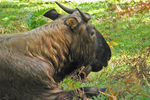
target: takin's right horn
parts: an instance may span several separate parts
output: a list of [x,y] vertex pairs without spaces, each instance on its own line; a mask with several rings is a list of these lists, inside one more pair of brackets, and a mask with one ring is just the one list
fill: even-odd
[[87,22],[91,19],[91,15],[87,13],[82,12],[80,9],[76,8],[79,12],[85,22]]

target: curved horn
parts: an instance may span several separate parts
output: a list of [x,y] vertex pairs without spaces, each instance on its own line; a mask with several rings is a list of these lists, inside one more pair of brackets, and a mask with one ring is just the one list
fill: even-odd
[[66,12],[70,14],[72,14],[75,10],[76,12],[76,9],[72,9],[68,8],[57,2],[55,2],[56,4]]
[[[86,13],[86,14],[80,10],[81,9],[76,8],[79,12],[85,22],[88,22],[91,18],[90,14]],[[87,14],[89,15],[86,15]]]

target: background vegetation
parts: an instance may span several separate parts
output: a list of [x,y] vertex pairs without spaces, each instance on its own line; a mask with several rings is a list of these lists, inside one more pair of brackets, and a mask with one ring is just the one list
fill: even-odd
[[[107,68],[103,68],[103,70],[97,73],[91,73],[84,82],[79,82],[81,81],[76,82],[70,78],[65,79],[64,81],[60,83],[65,89],[72,89],[77,88],[81,86],[91,86],[101,88],[107,87],[108,89],[104,97],[103,95],[93,98],[93,100],[104,100],[107,96],[107,99],[112,100],[149,100],[150,98],[150,56],[149,58],[150,52],[150,12],[150,0],[144,1],[140,1],[136,2],[132,0],[129,2],[123,2],[124,0],[110,0],[106,1],[101,1],[93,3],[83,3],[79,4],[72,2],[61,2],[68,7],[73,8],[77,7],[85,12],[90,13],[92,17],[91,22],[103,35],[107,41],[111,48],[112,52],[112,57]],[[34,0],[21,0],[17,2],[10,2],[2,0],[0,3],[0,34],[5,34],[18,33],[30,30],[46,23],[50,20],[42,16],[47,10],[54,8],[59,12],[65,14],[67,14],[59,8],[54,2],[42,2],[42,0],[37,0],[39,1],[34,2]]]

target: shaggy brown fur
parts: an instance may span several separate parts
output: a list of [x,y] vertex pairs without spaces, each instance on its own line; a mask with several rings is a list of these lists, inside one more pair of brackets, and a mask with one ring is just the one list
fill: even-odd
[[[82,18],[76,10],[77,14],[72,14],[57,16],[54,21],[37,28],[30,31],[18,34],[6,35],[0,35],[0,100],[71,100],[75,96],[83,98],[77,93],[81,90],[69,91],[65,91],[56,84],[61,81],[68,75],[77,69],[81,67],[90,65],[95,58],[95,53],[97,46],[97,40],[96,33],[98,32],[95,27],[88,23],[83,21]],[[51,13],[55,12],[57,15],[58,13],[53,9],[48,12]],[[88,88],[88,92],[91,88]],[[81,89],[83,91],[85,90]]]

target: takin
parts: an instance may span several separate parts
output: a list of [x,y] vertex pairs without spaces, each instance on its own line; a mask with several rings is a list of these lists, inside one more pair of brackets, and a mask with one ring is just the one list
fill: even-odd
[[[79,8],[74,9],[70,9],[56,2],[61,8],[69,14],[65,15],[60,14],[54,9],[47,11],[44,16],[54,20],[44,25],[30,31],[18,34],[1,34],[0,37],[0,100],[71,100],[74,98],[79,99],[83,99],[87,96],[91,96],[98,95],[100,89],[92,87],[83,87],[79,89],[65,91],[57,84],[60,82],[67,76],[71,73],[85,65],[85,69],[90,67],[90,71],[98,71],[102,69],[102,65],[106,67],[111,56],[111,52],[109,47],[103,37],[97,29],[89,22],[91,17],[90,14],[82,12]],[[89,73],[87,70],[83,70],[88,74]]]

